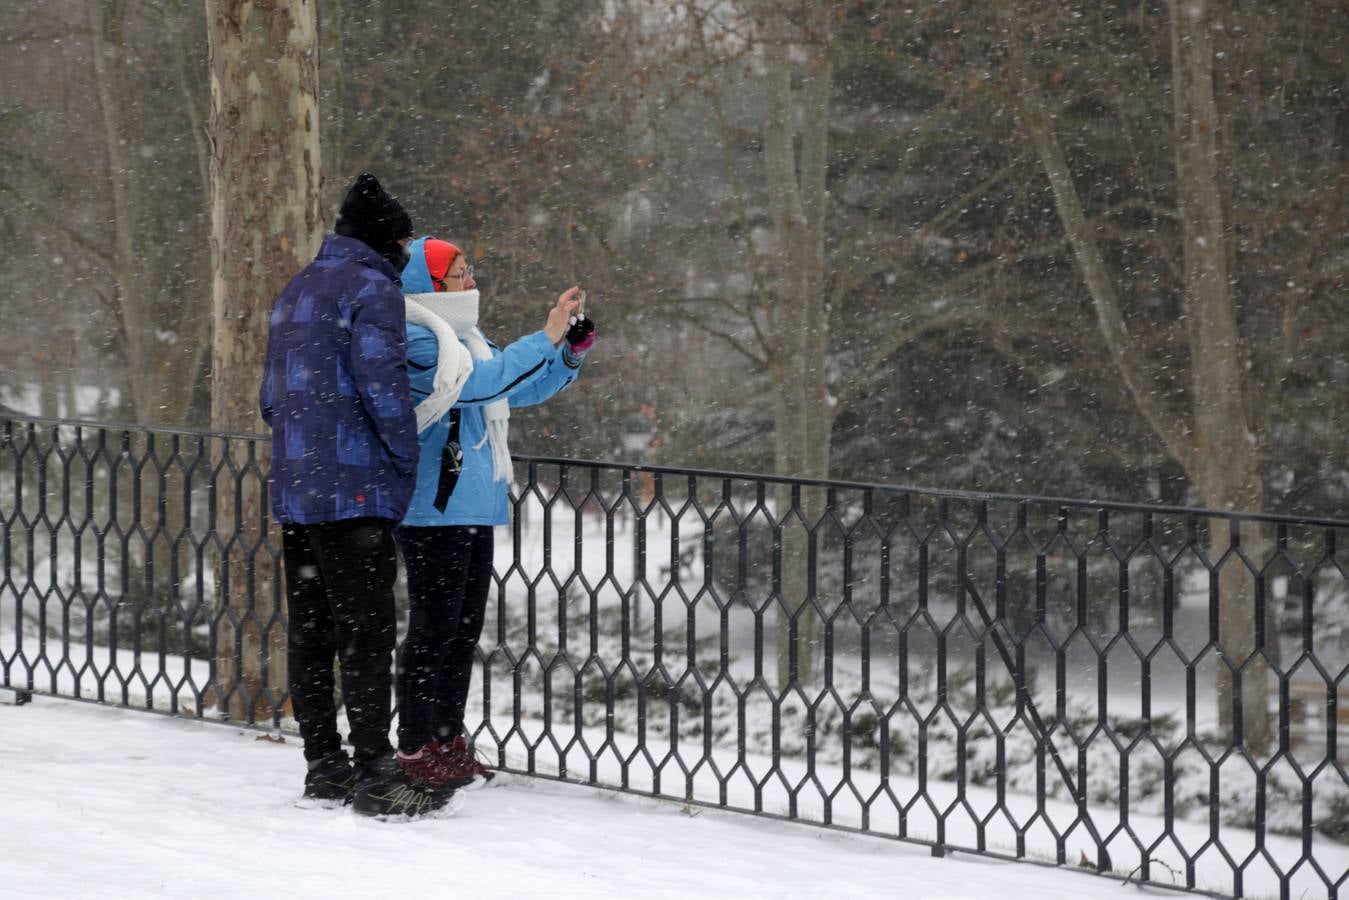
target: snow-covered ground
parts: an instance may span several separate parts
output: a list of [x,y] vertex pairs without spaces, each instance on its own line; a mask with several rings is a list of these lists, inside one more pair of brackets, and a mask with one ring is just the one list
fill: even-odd
[[344,810],[301,810],[294,805],[303,765],[297,742],[276,743],[257,732],[40,696],[29,706],[0,708],[0,898],[270,897],[407,897],[469,894],[499,897],[902,897],[906,900],[1027,897],[1088,900],[1120,897],[1120,879],[967,856],[934,859],[922,847],[520,777],[502,788],[476,792],[453,818],[396,825],[362,819]]
[[120,391],[114,387],[95,385],[53,385],[48,402],[44,404],[41,388],[36,384],[28,384],[20,388],[0,386],[0,404],[17,413],[30,416],[55,415],[62,418],[79,418],[98,414],[105,409],[115,407],[120,400]]

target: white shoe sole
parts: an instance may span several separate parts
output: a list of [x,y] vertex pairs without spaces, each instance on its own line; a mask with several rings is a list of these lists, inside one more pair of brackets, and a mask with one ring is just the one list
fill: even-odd
[[495,788],[504,786],[510,783],[512,779],[511,775],[500,770],[493,770],[495,774],[489,779],[479,775],[468,785],[462,790],[477,791],[487,788]]
[[296,808],[307,810],[340,809],[349,804],[348,800],[328,800],[301,796],[294,804]]

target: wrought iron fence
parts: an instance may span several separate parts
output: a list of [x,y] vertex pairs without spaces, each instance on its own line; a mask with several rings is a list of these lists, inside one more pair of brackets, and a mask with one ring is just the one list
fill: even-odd
[[[522,457],[510,529],[499,529],[495,579],[471,711],[478,745],[504,766],[528,773],[910,840],[932,847],[1112,871],[1142,882],[1233,894],[1340,897],[1349,867],[1349,583],[1342,548],[1349,522],[1143,505],[949,491]],[[254,436],[14,417],[0,419],[0,677],[4,686],[191,715],[288,725],[284,607],[277,536],[267,526],[266,444]]]

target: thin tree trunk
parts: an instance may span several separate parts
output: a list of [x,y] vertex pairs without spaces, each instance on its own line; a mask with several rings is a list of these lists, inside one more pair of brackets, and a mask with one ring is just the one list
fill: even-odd
[[[1262,511],[1264,504],[1257,438],[1250,424],[1240,337],[1231,287],[1227,231],[1223,199],[1231,190],[1223,183],[1218,148],[1219,114],[1213,89],[1213,45],[1207,0],[1170,0],[1175,159],[1184,256],[1184,276],[1188,315],[1186,321],[1191,351],[1190,386],[1195,453],[1192,473],[1206,507]],[[1256,648],[1255,611],[1251,580],[1235,557],[1225,565],[1220,601],[1221,644],[1232,665],[1240,665]],[[1253,746],[1264,747],[1271,735],[1267,681],[1269,669],[1265,656],[1255,655],[1242,675],[1242,711],[1244,736]],[[1221,723],[1229,728],[1233,723],[1233,671],[1220,659],[1217,678]],[[1258,565],[1264,563],[1260,538],[1255,545],[1244,547]],[[1213,553],[1225,551],[1229,536],[1214,532]],[[1277,634],[1268,634],[1265,640],[1277,651]]]
[[[799,165],[795,145],[792,47],[794,35],[784,9],[774,3],[766,8],[764,153],[775,240],[772,279],[777,288],[771,310],[769,370],[772,379],[775,417],[775,467],[779,474],[821,478],[828,477],[831,433],[835,412],[827,387],[825,363],[829,339],[825,289],[823,236],[828,204],[826,188],[829,112],[832,72],[828,52],[829,25],[828,3],[813,4],[806,18],[804,41],[809,51],[803,86]],[[777,515],[782,524],[781,610],[776,627],[778,686],[807,685],[816,681],[816,649],[823,617],[810,604],[827,602],[820,594],[810,566],[811,542],[806,532],[819,521],[823,506],[819,490],[804,489],[795,508],[787,485],[776,491]]]
[[1126,326],[1120,301],[1103,254],[1076,189],[1068,163],[1054,129],[1048,106],[1017,38],[1013,36],[1011,62],[1021,105],[1021,119],[1044,168],[1054,196],[1058,214],[1091,297],[1099,326],[1114,363],[1141,415],[1175,458],[1188,470],[1195,464],[1188,425],[1155,388],[1148,360]]
[[[312,258],[321,237],[319,127],[317,113],[317,38],[314,0],[207,0],[208,34],[210,52],[213,300],[212,425],[216,431],[253,432],[264,430],[257,407],[257,392],[265,355],[271,305],[288,278]],[[221,484],[220,529],[240,529],[220,567],[220,635],[217,646],[217,698],[233,718],[274,713],[286,690],[285,641],[279,568],[265,540],[278,547],[264,502],[265,446],[256,444],[258,459],[250,460],[236,442],[235,463],[244,466],[236,484]]]
[[130,181],[132,169],[126,153],[119,101],[121,80],[115,70],[116,57],[124,43],[122,36],[124,7],[114,4],[112,19],[108,18],[103,0],[91,0],[87,6],[90,40],[90,54],[93,66],[105,154],[107,184],[112,212],[113,279],[116,287],[123,347],[127,360],[129,388],[136,421],[158,424],[148,373],[154,367],[147,365],[149,349],[146,344],[150,331],[146,307],[148,301],[138,272],[136,248],[133,236],[139,226],[132,199],[133,191]]
[[[1095,234],[1076,189],[1044,95],[1026,59],[1017,21],[1008,22],[1013,33],[1010,58],[1023,124],[1041,160],[1055,196],[1057,211],[1094,304],[1102,336],[1139,412],[1197,486],[1204,506],[1261,512],[1264,502],[1258,437],[1250,427],[1239,330],[1230,286],[1228,244],[1222,199],[1231,187],[1222,183],[1217,146],[1218,112],[1213,92],[1213,47],[1206,0],[1172,0],[1172,81],[1178,197],[1181,218],[1190,369],[1188,415],[1163,400],[1148,361],[1127,328],[1116,289]],[[1277,631],[1266,628],[1266,646],[1257,648],[1251,581],[1240,560],[1232,556],[1222,566],[1220,580],[1221,645],[1231,666],[1241,666],[1255,649],[1277,659]],[[1250,746],[1263,748],[1270,736],[1266,658],[1257,654],[1242,672],[1243,733]],[[1220,660],[1217,678],[1221,723],[1230,727],[1234,707],[1232,669]],[[1215,528],[1208,548],[1215,562],[1231,545],[1226,530]],[[1244,550],[1257,565],[1264,563],[1262,535],[1245,535]]]
[[[111,209],[112,279],[116,287],[116,307],[127,368],[127,377],[134,420],[147,424],[181,425],[190,406],[192,391],[184,387],[195,382],[201,364],[210,318],[176,306],[192,299],[164,296],[165,276],[158,252],[147,252],[145,244],[157,238],[147,234],[147,223],[156,221],[156,208],[164,200],[137,189],[137,166],[146,164],[126,150],[135,143],[125,111],[135,107],[134,84],[123,72],[136,61],[124,59],[127,5],[97,0],[87,5],[92,65],[105,155],[105,176]],[[182,45],[181,16],[170,16],[179,83],[190,122],[195,124],[193,98],[188,82],[186,52]],[[167,337],[175,320],[190,326],[174,340]],[[199,141],[202,167],[206,165],[204,139]]]
[[[204,314],[184,316],[185,310],[179,310],[178,342],[183,349],[162,353],[160,370],[161,384],[172,387],[167,421],[177,423],[186,422],[193,392],[181,389],[184,384],[195,384],[210,346],[212,317]],[[197,172],[200,182],[202,210],[208,213],[211,193],[211,149],[208,139],[205,107],[208,98],[188,52],[189,46],[184,30],[184,23],[187,17],[186,8],[174,16],[172,43],[176,62],[175,76],[180,96],[191,130]],[[204,262],[209,258],[203,252],[199,258]],[[178,298],[180,302],[191,302],[186,298]]]

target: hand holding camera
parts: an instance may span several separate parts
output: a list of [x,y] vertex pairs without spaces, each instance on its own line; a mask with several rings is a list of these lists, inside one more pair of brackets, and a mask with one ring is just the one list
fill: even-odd
[[580,310],[581,306],[581,299],[577,297],[581,293],[579,287],[572,287],[560,295],[554,307],[550,309],[547,321],[544,327],[544,331],[555,346],[561,342],[571,323]]

